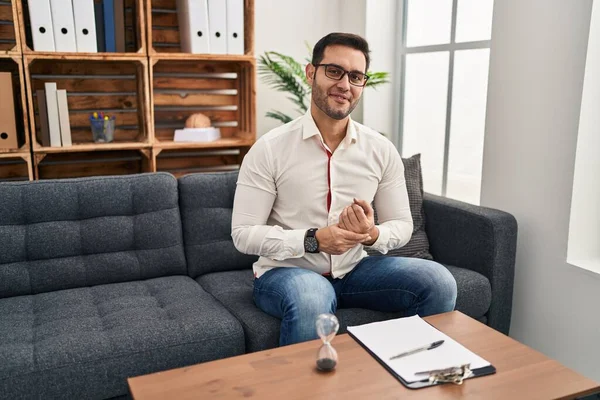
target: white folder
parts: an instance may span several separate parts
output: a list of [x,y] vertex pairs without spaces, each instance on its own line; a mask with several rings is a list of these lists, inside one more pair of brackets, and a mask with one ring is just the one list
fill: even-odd
[[56,51],[61,52],[77,52],[77,48],[75,36],[75,28],[73,14],[73,8],[71,0],[50,0],[55,46]]
[[227,14],[227,50],[229,54],[244,54],[244,0],[227,0],[226,4]]
[[180,32],[180,40],[182,52],[191,53],[210,53],[210,44],[208,13],[208,5],[207,0],[177,0],[177,7]]
[[50,0],[29,0],[28,4],[34,51],[55,51],[53,28],[51,15]]
[[45,85],[46,103],[48,118],[48,125],[50,136],[50,147],[61,147],[62,142],[61,137],[59,117],[57,95],[57,84],[54,82],[46,82]]
[[76,32],[76,44],[78,52],[91,52],[95,53],[98,51],[97,46],[94,4],[94,0],[72,0],[73,6],[73,14]]
[[209,21],[210,39],[210,51],[214,54],[227,54],[227,23],[226,0],[208,0]]
[[57,99],[59,120],[60,130],[61,136],[62,146],[72,146],[71,130],[70,125],[69,114],[68,109],[67,90],[57,90]]

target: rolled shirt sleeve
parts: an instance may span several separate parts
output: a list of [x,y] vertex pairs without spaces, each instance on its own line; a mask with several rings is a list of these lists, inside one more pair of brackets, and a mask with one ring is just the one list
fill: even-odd
[[398,152],[390,142],[388,149],[388,160],[374,199],[374,204],[377,211],[379,236],[375,243],[370,247],[384,254],[391,250],[404,246],[411,239],[413,228],[413,224],[408,197],[404,172],[404,166]]
[[244,158],[239,174],[234,200],[232,220],[232,237],[235,247],[242,253],[262,256],[274,260],[281,260],[304,257],[304,241],[305,229],[286,230],[279,226],[269,226],[267,222],[277,195],[277,191],[272,167],[270,163],[271,156],[267,141],[258,140]]

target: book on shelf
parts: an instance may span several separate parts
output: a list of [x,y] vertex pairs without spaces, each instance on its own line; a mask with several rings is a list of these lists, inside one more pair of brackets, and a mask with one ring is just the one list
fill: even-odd
[[72,140],[68,106],[67,91],[63,89],[57,89],[57,82],[46,82],[44,85],[45,89],[36,91],[38,106],[40,126],[40,133],[39,137],[43,147],[67,147],[72,145]]
[[45,90],[40,89],[36,91],[36,96],[38,104],[38,115],[40,123],[40,132],[39,139],[44,147],[50,147],[50,138],[48,116],[46,102],[46,97]]
[[57,84],[54,82],[46,82],[44,86],[45,87],[46,103],[49,130],[50,144],[51,147],[61,147],[62,143],[60,129],[60,125],[58,112],[57,89]]
[[56,93],[57,93],[57,100],[58,108],[59,120],[61,135],[61,141],[63,147],[72,146],[71,130],[70,125],[68,105],[67,95],[67,91],[63,89],[59,89]]

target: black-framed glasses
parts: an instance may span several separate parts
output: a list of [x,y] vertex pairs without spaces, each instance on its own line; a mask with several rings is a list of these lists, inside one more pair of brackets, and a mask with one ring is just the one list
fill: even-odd
[[349,78],[349,83],[355,86],[361,87],[365,86],[370,76],[358,71],[348,71],[338,65],[334,64],[316,64],[314,68],[318,68],[320,66],[324,67],[325,74],[328,78],[339,81],[347,74]]

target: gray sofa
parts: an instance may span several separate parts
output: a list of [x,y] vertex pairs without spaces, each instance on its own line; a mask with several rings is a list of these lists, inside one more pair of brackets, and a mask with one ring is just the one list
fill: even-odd
[[[178,180],[165,173],[0,184],[0,398],[95,398],[102,399],[127,396],[126,377],[134,376],[275,347],[278,341],[279,321],[255,308],[252,299],[252,264],[256,257],[241,254],[234,248],[230,234],[231,213],[237,172],[188,175]],[[458,309],[505,333],[509,329],[515,254],[516,222],[509,214],[428,195],[425,205],[432,255],[449,268],[458,281]],[[343,332],[348,325],[365,323],[395,316],[361,309],[338,310]]]

